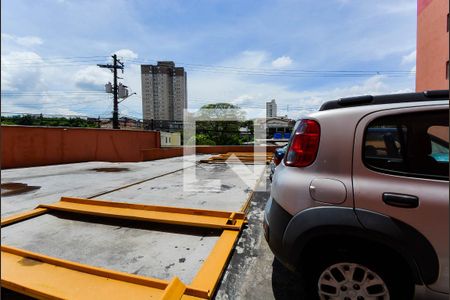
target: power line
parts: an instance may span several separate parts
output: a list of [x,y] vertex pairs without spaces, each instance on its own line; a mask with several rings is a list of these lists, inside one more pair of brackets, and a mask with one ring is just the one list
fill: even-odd
[[[357,74],[369,74],[371,75],[379,73],[400,74],[413,74],[414,72],[406,70],[381,70],[383,69],[375,70],[319,70],[297,69],[280,69],[258,68],[248,68],[229,66],[212,65],[198,64],[185,63],[179,62],[178,64],[185,66],[190,67],[195,70],[205,70],[209,69],[214,70],[227,70],[259,73],[275,73],[298,74],[313,73],[311,74],[320,73],[339,73],[346,74],[344,73]],[[156,60],[138,60],[134,59],[129,62],[142,63],[156,62]]]
[[[93,60],[98,61],[99,58],[104,58],[105,60],[110,56],[101,55],[103,56],[83,56],[63,57],[42,57],[38,56],[35,58],[20,58],[21,63],[22,62],[28,62],[26,61],[32,62],[36,62],[36,60],[47,61],[56,61],[54,62],[63,61],[88,61]],[[7,55],[2,55],[3,58]]]
[[46,103],[2,103],[2,106],[16,106],[33,108],[34,107],[42,107],[43,109],[54,108],[64,108],[68,106],[69,105],[73,106],[75,105],[92,103],[97,102],[106,101],[106,99],[100,99],[98,100],[91,100],[83,101],[75,103],[69,103],[54,105],[46,105]]
[[13,91],[15,92],[1,92],[2,97],[3,96],[50,96],[71,95],[99,95],[104,94],[104,92],[92,91],[45,91],[41,92],[35,91],[29,91],[19,92]]
[[[390,77],[406,77],[413,76],[416,72],[405,70],[384,70],[380,69],[368,70],[324,70],[302,69],[284,69],[262,68],[249,68],[230,66],[185,63],[181,62],[179,64],[185,66],[188,70],[192,71],[216,73],[231,73],[243,75],[262,76],[306,77],[364,77],[378,75],[384,75]],[[37,59],[28,59],[28,64],[24,58],[20,63],[8,63],[2,62],[2,66],[25,66],[46,67],[51,67],[55,66],[62,67],[76,67],[82,65],[89,65],[101,58],[106,58],[106,56],[81,56],[77,57],[55,58],[39,58],[43,61],[37,61]],[[157,62],[157,60],[151,59],[127,59],[128,63],[143,64]]]

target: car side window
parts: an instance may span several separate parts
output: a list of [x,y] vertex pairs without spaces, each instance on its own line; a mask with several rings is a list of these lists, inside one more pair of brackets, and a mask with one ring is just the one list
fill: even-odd
[[432,126],[427,130],[431,140],[431,146],[432,148],[431,155],[435,160],[448,163],[449,161],[449,126]]
[[392,174],[415,177],[448,180],[449,176],[448,154],[449,146],[448,133],[449,128],[448,111],[431,111],[427,112],[401,114],[379,118],[371,122],[367,127],[365,131],[363,149],[363,160],[366,166],[371,169],[377,171]]

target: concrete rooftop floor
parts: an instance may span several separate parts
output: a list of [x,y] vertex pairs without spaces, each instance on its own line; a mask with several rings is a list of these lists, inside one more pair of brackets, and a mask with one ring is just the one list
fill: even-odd
[[[249,223],[242,233],[214,296],[215,300],[246,299],[270,300],[305,299],[301,278],[285,269],[274,257],[264,238],[262,224],[264,207],[270,193],[270,182],[262,180],[259,184],[259,191],[252,193],[248,185],[241,181],[227,165],[209,165],[190,162],[183,165],[183,157],[140,163],[116,163],[94,162],[19,169],[2,170],[2,183],[20,183],[38,187],[17,195],[14,190],[2,189],[2,194],[7,192],[11,196],[2,196],[2,217],[31,209],[41,203],[57,202],[61,196],[88,197],[101,195],[95,198],[116,201],[228,210],[238,210],[250,195]],[[120,271],[165,279],[169,279],[176,275],[189,284],[217,240],[217,232],[182,228],[172,226],[151,224],[141,225],[132,223],[112,224],[93,219],[84,220],[74,219],[70,215],[60,213],[45,215],[2,228],[1,243],[71,260]],[[184,192],[182,177],[187,168],[197,173],[199,181]],[[204,182],[213,179],[221,179],[220,185],[212,186]],[[105,168],[126,168],[119,172],[104,172]],[[420,300],[430,299],[427,295],[418,294],[415,299]],[[247,176],[250,184],[256,184],[258,179]],[[264,173],[265,166],[257,166],[256,170]],[[14,292],[11,298],[5,291],[6,299],[16,299]],[[208,155],[196,157],[203,160]]]
[[[207,164],[197,163],[191,156],[187,162],[180,157],[147,162],[131,163],[92,162],[14,169],[2,170],[2,217],[33,209],[39,204],[57,202],[62,196],[66,196],[145,204],[231,211],[239,211],[251,194],[258,180],[266,170],[264,165],[250,166],[257,172],[251,176],[247,173],[243,174],[245,182],[226,164]],[[152,224],[143,226],[139,224],[109,224],[93,219],[81,220],[66,214],[47,214],[7,226],[1,230],[1,243],[60,258],[104,268],[163,279],[170,279],[177,275],[184,283],[190,283],[215,244],[219,233],[208,230],[197,230]],[[186,187],[184,180],[186,174],[191,176],[195,173],[196,180]],[[202,155],[194,158],[198,160],[210,156]]]
[[[228,165],[197,164],[195,160],[204,159],[210,155],[198,155],[187,160],[180,157],[145,162],[129,163],[92,162],[1,170],[2,196],[2,205],[1,218],[35,208],[39,204],[56,202],[63,196],[100,199],[124,202],[159,205],[233,211],[238,211],[247,198],[265,168],[263,165],[255,165],[255,176],[246,177],[246,185]],[[192,175],[195,171],[196,181],[188,187],[184,186],[184,175]]]

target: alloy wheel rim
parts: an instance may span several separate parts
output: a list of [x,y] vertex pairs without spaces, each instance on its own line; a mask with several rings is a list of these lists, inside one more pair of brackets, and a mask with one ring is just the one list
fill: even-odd
[[366,267],[362,265],[354,263],[338,263],[329,267],[323,271],[319,278],[318,284],[318,288],[320,299],[325,300],[331,300],[335,299],[346,300],[389,300],[390,298],[389,291],[385,282],[379,275]]

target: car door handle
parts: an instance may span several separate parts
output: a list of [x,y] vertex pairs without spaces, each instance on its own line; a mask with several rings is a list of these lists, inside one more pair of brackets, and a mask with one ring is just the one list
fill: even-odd
[[397,207],[408,208],[414,208],[418,207],[419,203],[419,199],[417,196],[401,194],[391,193],[383,193],[383,202],[389,205]]

